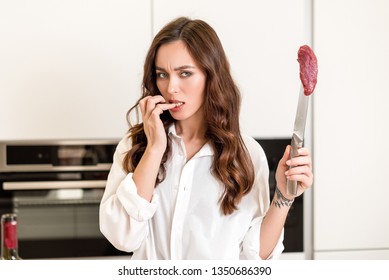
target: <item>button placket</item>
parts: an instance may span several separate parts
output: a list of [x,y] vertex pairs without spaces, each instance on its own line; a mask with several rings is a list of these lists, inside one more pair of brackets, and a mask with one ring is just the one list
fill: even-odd
[[183,224],[185,219],[190,193],[190,185],[192,181],[194,164],[190,161],[185,164],[184,165],[181,173],[179,185],[176,202],[174,213],[172,221],[171,240],[171,259],[182,259],[182,246]]

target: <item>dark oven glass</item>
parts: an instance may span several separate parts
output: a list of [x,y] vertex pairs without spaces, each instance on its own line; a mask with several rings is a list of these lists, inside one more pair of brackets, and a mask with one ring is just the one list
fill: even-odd
[[100,232],[98,216],[99,210],[99,205],[102,195],[103,189],[73,189],[71,190],[45,190],[23,191],[14,191],[13,196],[13,212],[18,214],[18,219],[19,253],[24,259],[51,258],[94,257],[99,256],[124,255],[126,253],[116,250],[105,238]]
[[10,197],[11,192],[0,191],[0,214],[15,212],[18,216],[19,255],[24,259],[38,259],[61,258],[114,256],[129,254],[115,249],[100,232],[99,227],[99,204],[103,193],[103,189],[73,189],[69,190],[43,190],[21,191],[13,191]]
[[[285,224],[284,235],[284,245],[285,249],[284,252],[303,252],[303,199],[303,195],[298,197],[292,205],[290,210]],[[291,139],[256,139],[259,144],[261,145],[265,152],[268,160],[270,174],[269,175],[270,199],[272,199],[275,191],[276,182],[275,178],[275,174],[279,160],[281,159],[285,150],[286,146],[291,143]]]
[[116,250],[99,231],[99,205],[103,194],[106,181],[118,141],[114,140],[72,141],[18,141],[0,142],[0,214],[13,212],[18,215],[19,254],[24,259],[34,259],[113,256],[129,254]]

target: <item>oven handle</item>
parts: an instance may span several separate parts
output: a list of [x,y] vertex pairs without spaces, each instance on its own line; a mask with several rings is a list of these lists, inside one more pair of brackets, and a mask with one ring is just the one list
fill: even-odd
[[2,156],[0,150],[0,172],[29,172],[34,171],[38,172],[40,171],[44,172],[65,171],[89,171],[110,170],[112,163],[100,163],[95,165],[73,166],[55,166],[51,164],[35,164],[37,165],[29,164],[17,165],[13,164],[11,165],[7,165],[2,162]]
[[3,190],[28,190],[49,189],[68,189],[79,188],[77,189],[84,188],[105,188],[106,184],[106,180],[83,180],[79,181],[51,181],[17,182],[3,182]]

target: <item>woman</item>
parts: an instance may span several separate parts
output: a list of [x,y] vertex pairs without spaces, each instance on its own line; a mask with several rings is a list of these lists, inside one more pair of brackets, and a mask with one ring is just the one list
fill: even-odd
[[283,227],[293,198],[286,195],[286,178],[299,181],[299,195],[312,184],[311,160],[308,151],[303,148],[299,149],[299,157],[289,160],[289,146],[279,164],[276,176],[278,189],[270,205],[267,160],[262,149],[253,138],[241,135],[239,125],[240,93],[231,76],[227,59],[216,32],[206,22],[179,17],[164,27],[154,38],[145,60],[142,96],[128,114],[140,108],[143,123],[130,126],[129,133],[119,143],[100,208],[100,227],[103,234],[116,248],[133,253],[133,259],[266,259],[278,257],[282,253]]

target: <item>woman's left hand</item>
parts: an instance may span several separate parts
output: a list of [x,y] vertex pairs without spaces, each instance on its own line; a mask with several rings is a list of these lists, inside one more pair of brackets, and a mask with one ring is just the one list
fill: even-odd
[[304,148],[298,148],[298,155],[290,160],[290,153],[291,147],[289,144],[286,148],[283,156],[279,162],[278,167],[276,172],[276,176],[277,186],[284,196],[289,199],[293,199],[293,197],[287,195],[286,188],[286,184],[287,180],[298,181],[298,190],[296,196],[300,196],[305,190],[312,186],[313,180],[312,165],[312,161],[308,149]]

